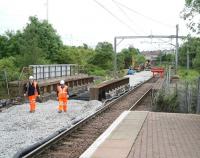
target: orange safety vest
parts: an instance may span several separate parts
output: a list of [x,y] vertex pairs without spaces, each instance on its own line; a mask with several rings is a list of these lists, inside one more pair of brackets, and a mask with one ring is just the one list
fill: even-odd
[[67,98],[67,88],[69,88],[65,85],[63,88],[59,85],[57,88],[58,93],[58,97],[61,98]]

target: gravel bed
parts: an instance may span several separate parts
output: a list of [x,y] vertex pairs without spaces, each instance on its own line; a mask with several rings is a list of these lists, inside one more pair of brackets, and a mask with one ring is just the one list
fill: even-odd
[[[1,144],[0,149],[0,158],[9,158],[13,156],[16,152],[45,138],[64,127],[70,127],[75,121],[85,117],[95,112],[102,104],[101,102],[97,101],[89,101],[70,100],[68,106],[68,113],[58,113],[57,110],[58,101],[49,100],[49,101],[42,103],[37,103],[36,113],[29,113],[29,104],[25,104],[14,106],[4,110],[0,114],[0,140]],[[148,71],[144,71],[133,74],[125,76],[130,78],[129,82],[130,86],[134,86],[138,84],[147,80],[152,77],[152,72]]]
[[4,110],[0,114],[0,143],[1,141],[0,150],[0,158],[8,158],[12,157],[18,151],[43,139],[47,137],[51,134],[66,126],[70,127],[73,123],[75,121],[85,117],[95,112],[98,108],[102,106],[101,102],[93,100],[94,101],[89,101],[69,100],[68,105],[68,113],[58,113],[57,110],[58,101],[49,100],[49,101],[42,103],[37,103],[36,113],[29,113],[29,104],[25,104],[14,106]]
[[70,135],[63,139],[59,142],[55,144],[40,155],[38,155],[38,157],[43,158],[77,158],[95,141],[112,123],[124,110],[128,110],[147,90],[151,87],[151,83],[148,83],[143,85],[137,89],[133,92],[126,96],[121,100],[117,102],[105,111],[94,118],[86,124]]

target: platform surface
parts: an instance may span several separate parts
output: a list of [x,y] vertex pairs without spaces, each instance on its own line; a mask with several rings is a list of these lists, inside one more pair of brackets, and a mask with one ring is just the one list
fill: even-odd
[[121,114],[105,132],[93,143],[83,155],[81,155],[81,158],[90,158],[88,157],[97,158],[113,158],[126,157],[129,153],[134,142],[147,116],[148,112],[146,111],[140,111],[134,112],[126,111]]
[[109,128],[79,157],[82,158],[200,158],[200,115],[191,114],[169,113],[161,113],[142,111],[126,111],[121,114]]

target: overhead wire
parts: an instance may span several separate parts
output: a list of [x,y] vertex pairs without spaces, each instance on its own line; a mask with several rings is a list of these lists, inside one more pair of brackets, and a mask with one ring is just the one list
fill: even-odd
[[105,10],[116,19],[122,24],[124,25],[136,34],[138,34],[130,25],[126,23],[118,17],[108,9],[102,4],[98,1],[96,0],[92,0]]
[[[115,0],[112,0],[115,4],[120,10],[131,22],[135,23],[122,8],[122,7],[127,9],[128,10],[132,11],[132,12],[141,16],[156,23],[159,23],[160,24],[171,28],[175,26],[173,26],[168,24],[166,24],[162,22],[152,18],[141,13],[123,4]],[[101,3],[99,1],[95,0],[92,0],[96,3],[107,12],[116,19],[122,24],[124,25],[136,34],[138,35],[138,33],[128,24],[122,20],[107,8]],[[162,39],[157,39],[164,42],[167,42]]]
[[[174,27],[174,26],[166,24],[160,21],[154,19],[143,14],[138,12],[138,11],[133,10],[132,8],[128,7],[125,5],[115,0],[112,0],[113,3],[115,3],[115,5],[119,8],[122,13],[123,11],[123,13],[130,21],[134,22],[135,25],[135,23],[129,16],[122,8],[122,7],[127,9],[130,10],[136,14],[140,14],[138,15],[145,17],[147,19],[160,24],[163,25],[164,25],[171,28]],[[162,39],[158,39],[158,40],[163,42],[164,43],[168,43],[166,41]],[[173,45],[174,46],[172,43],[168,42],[169,45]]]
[[127,6],[115,0],[112,1],[114,1],[123,7],[131,11],[132,12],[141,16],[152,21],[156,23],[159,23],[160,24],[171,28],[174,27],[174,26],[167,24],[155,19],[145,15]]
[[[138,25],[139,24],[135,23],[133,19],[131,18],[130,17],[124,10],[116,1],[112,0],[112,1],[119,9],[127,18],[127,19],[133,23],[134,25]],[[141,27],[142,29],[142,31],[139,32],[145,32],[143,30],[144,30],[141,26],[139,26],[141,30]]]

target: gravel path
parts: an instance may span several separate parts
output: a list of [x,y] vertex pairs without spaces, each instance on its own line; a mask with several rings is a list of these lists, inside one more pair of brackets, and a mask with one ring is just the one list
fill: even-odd
[[43,139],[62,128],[68,126],[70,127],[75,120],[85,117],[94,112],[103,104],[98,101],[86,101],[70,100],[68,104],[68,113],[58,113],[57,110],[58,101],[49,100],[48,102],[41,103],[37,103],[36,113],[29,113],[29,105],[25,104],[12,107],[9,108],[0,113],[0,143],[1,141],[0,150],[0,158],[8,158],[12,157],[15,153],[21,149],[33,144]]

